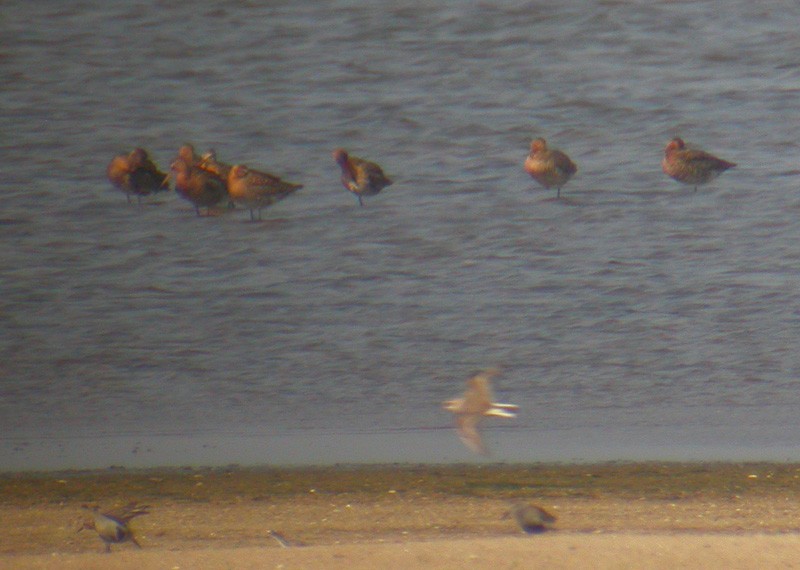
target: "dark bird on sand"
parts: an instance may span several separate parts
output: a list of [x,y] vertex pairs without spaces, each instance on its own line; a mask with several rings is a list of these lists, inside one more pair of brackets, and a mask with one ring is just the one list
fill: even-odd
[[545,532],[550,524],[556,522],[556,517],[537,505],[526,503],[519,503],[512,506],[510,510],[503,515],[502,519],[509,519],[512,515],[523,532],[530,534]]
[[133,518],[150,513],[147,506],[140,506],[133,502],[121,508],[117,513],[101,513],[98,506],[82,506],[91,512],[93,517],[92,521],[85,521],[78,531],[79,532],[86,529],[95,530],[105,545],[105,552],[111,552],[111,545],[130,541],[137,547],[141,548],[132,531],[129,524]]

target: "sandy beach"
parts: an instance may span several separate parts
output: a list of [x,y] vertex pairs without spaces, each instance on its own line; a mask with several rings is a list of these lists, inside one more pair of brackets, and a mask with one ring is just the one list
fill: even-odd
[[[686,464],[628,463],[589,465],[395,465],[304,468],[198,468],[0,474],[0,568],[474,568],[791,568],[800,566],[800,464]],[[76,532],[88,515],[81,506],[88,503],[110,510],[135,500],[150,507],[150,513],[130,523],[142,549],[130,543],[113,545],[111,554],[104,554],[102,543],[94,531]],[[524,535],[513,521],[501,517],[517,501],[533,502],[559,517],[551,531],[536,535]],[[269,534],[274,530],[290,544],[286,548]]]

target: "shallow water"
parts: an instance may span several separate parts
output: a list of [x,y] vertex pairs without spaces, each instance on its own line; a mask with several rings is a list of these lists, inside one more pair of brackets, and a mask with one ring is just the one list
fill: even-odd
[[[493,460],[702,459],[798,459],[799,324],[797,131],[791,123],[800,86],[800,50],[794,24],[800,8],[788,2],[704,2],[418,3],[400,8],[389,2],[187,3],[8,2],[0,19],[0,123],[4,197],[0,219],[0,467],[8,469],[126,465],[472,460],[438,403],[459,393],[471,372],[490,365],[503,367],[495,386],[498,398],[522,406],[518,420],[486,422]],[[143,145],[164,169],[184,141],[305,185],[301,191],[266,211],[260,224],[240,210],[202,219],[172,192],[132,205],[104,179],[112,155]],[[740,165],[696,193],[665,177],[659,168],[663,145],[675,135]],[[362,207],[341,187],[330,151],[337,145],[380,163],[396,183]],[[521,170],[530,140],[537,135],[569,153],[580,169],[557,201]]]

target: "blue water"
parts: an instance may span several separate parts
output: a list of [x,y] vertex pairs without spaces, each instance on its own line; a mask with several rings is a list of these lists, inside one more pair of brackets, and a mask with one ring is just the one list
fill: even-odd
[[[0,191],[0,469],[243,463],[293,464],[384,461],[477,461],[456,437],[440,401],[458,395],[472,371],[498,365],[497,398],[521,406],[517,420],[488,420],[484,434],[495,461],[570,461],[629,459],[799,459],[800,209],[797,131],[793,121],[800,93],[799,6],[790,2],[503,2],[499,3],[417,2],[405,8],[390,2],[52,2],[5,2],[0,17]],[[264,212],[264,222],[253,224],[241,209],[202,219],[173,192],[130,205],[104,178],[112,156],[142,145],[165,170],[181,144],[188,141],[228,162],[241,162],[305,185],[301,191]],[[696,193],[666,177],[659,168],[664,144],[675,135],[739,165]],[[557,201],[521,170],[531,140],[539,135],[569,154],[580,169]],[[340,185],[330,151],[338,146],[379,163],[396,183],[361,207]]]

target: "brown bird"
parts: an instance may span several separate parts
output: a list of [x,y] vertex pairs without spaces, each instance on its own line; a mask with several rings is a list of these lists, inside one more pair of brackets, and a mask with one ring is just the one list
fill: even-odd
[[698,186],[709,182],[725,171],[736,166],[736,164],[721,159],[703,151],[687,148],[683,140],[676,136],[666,145],[662,162],[662,169],[668,176],[681,183],[694,186],[695,192]]
[[105,551],[111,553],[111,543],[120,543],[128,541],[141,548],[129,526],[129,522],[135,517],[148,514],[147,506],[138,506],[135,502],[127,505],[117,513],[101,513],[98,506],[90,507],[84,504],[83,508],[91,511],[94,520],[84,522],[77,532],[87,529],[95,530],[105,545]]
[[566,154],[558,150],[548,148],[545,139],[539,138],[532,141],[529,154],[525,161],[524,166],[525,171],[540,184],[547,189],[557,187],[557,197],[560,198],[561,187],[565,185],[577,171],[577,167]]
[[196,154],[194,147],[191,143],[185,143],[179,148],[176,160],[181,160],[190,166],[197,166],[201,158]]
[[197,163],[198,167],[218,177],[223,181],[227,181],[228,176],[231,169],[232,165],[217,160],[215,149],[211,149],[202,155]]
[[211,208],[220,202],[227,194],[226,186],[220,179],[196,167],[189,166],[184,160],[178,159],[171,164],[171,170],[175,175],[175,190],[182,197],[194,205],[198,217],[201,215],[200,208],[205,206],[207,216]]
[[459,436],[464,444],[472,450],[483,455],[487,455],[488,451],[483,442],[477,427],[484,416],[510,418],[517,417],[514,412],[519,409],[516,405],[493,402],[490,380],[500,372],[496,369],[489,369],[474,376],[467,381],[467,388],[463,397],[443,402],[443,408],[455,414]]
[[556,517],[537,505],[525,503],[519,503],[512,506],[513,507],[500,518],[507,519],[512,515],[520,527],[523,531],[530,534],[543,532],[547,529],[547,525],[556,522]]
[[378,194],[381,190],[393,183],[383,172],[377,164],[355,157],[349,156],[344,149],[338,148],[333,151],[332,156],[341,168],[341,181],[345,188],[357,196],[359,203],[363,208],[362,196],[370,196]]
[[228,192],[232,200],[237,204],[249,209],[251,221],[255,220],[254,210],[258,212],[258,219],[261,220],[261,209],[269,206],[281,200],[292,193],[300,189],[302,185],[287,182],[271,174],[250,169],[246,166],[237,164],[232,167],[228,175]]
[[157,192],[169,190],[167,175],[160,171],[150,159],[147,151],[141,148],[136,148],[127,154],[114,157],[107,167],[107,177],[112,184],[126,194],[128,203],[131,203],[131,195],[136,195],[139,203],[141,203],[141,197]]

